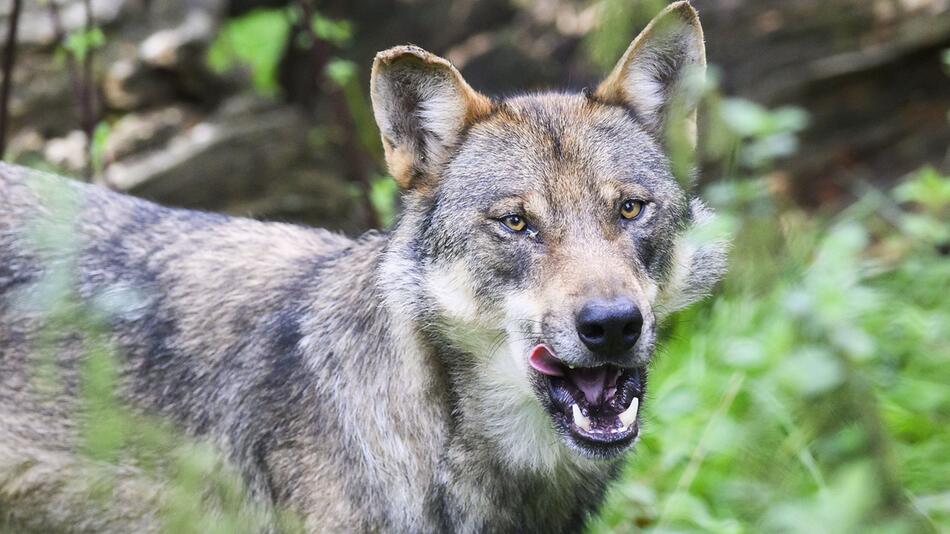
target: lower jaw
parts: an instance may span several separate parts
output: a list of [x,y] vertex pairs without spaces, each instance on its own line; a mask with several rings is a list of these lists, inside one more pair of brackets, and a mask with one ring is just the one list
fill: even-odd
[[577,428],[571,428],[571,432],[573,436],[586,442],[596,445],[608,445],[623,444],[631,442],[639,434],[639,428],[637,423],[633,423],[628,429],[621,431],[600,431],[593,429],[587,431]]
[[575,425],[569,416],[559,413],[554,415],[556,426],[563,439],[569,447],[591,459],[606,460],[616,458],[628,450],[636,440],[639,434],[639,423],[635,421],[623,430],[616,428],[611,430],[596,427],[586,430]]
[[568,442],[569,447],[579,452],[581,456],[594,460],[608,461],[617,459],[620,457],[632,447],[636,439],[637,433],[633,433],[630,437],[620,441],[611,442],[591,441],[576,433],[572,433],[569,437],[564,437]]
[[575,427],[572,424],[568,431],[571,439],[586,449],[590,449],[599,454],[612,452],[616,453],[620,453],[632,444],[635,440],[639,433],[639,424],[633,423],[629,428],[623,431],[599,431],[593,428],[589,431]]

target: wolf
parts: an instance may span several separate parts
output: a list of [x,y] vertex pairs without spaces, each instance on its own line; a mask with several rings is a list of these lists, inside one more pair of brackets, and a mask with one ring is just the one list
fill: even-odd
[[[373,231],[354,239],[317,229],[162,207],[143,200],[5,164],[0,165],[0,520],[24,532],[154,532],[162,530],[163,485],[142,476],[135,465],[115,466],[109,497],[95,499],[86,459],[81,456],[82,367],[87,347],[75,332],[54,332],[52,364],[62,388],[43,389],[34,378],[53,319],[40,305],[45,280],[53,271],[70,273],[62,283],[78,306],[107,308],[105,336],[118,350],[118,396],[141,413],[167,418],[179,431],[214,444],[239,472],[257,500],[293,511],[311,532],[576,532],[584,527],[639,436],[658,324],[672,312],[707,295],[725,270],[726,241],[689,239],[713,214],[673,176],[671,145],[695,147],[697,98],[686,90],[688,77],[705,69],[704,39],[697,14],[687,2],[668,6],[640,33],[597,89],[490,98],[475,91],[449,62],[412,45],[378,53],[371,74],[371,97],[389,169],[402,191],[402,214],[390,232]],[[52,220],[70,235],[50,243],[30,237]],[[50,188],[70,198],[69,210],[50,200]],[[117,296],[132,295],[127,306],[101,306]]]

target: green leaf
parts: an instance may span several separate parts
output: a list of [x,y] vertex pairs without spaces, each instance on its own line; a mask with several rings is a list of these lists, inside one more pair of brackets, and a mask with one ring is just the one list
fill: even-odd
[[93,168],[95,174],[101,174],[104,169],[104,157],[106,144],[111,133],[111,125],[105,121],[100,121],[96,126],[93,132],[91,152]]
[[783,361],[778,370],[781,382],[799,394],[805,397],[812,397],[826,392],[840,385],[844,380],[844,370],[841,364],[830,351],[818,346],[813,346],[800,349]]
[[327,76],[339,86],[344,87],[356,79],[357,69],[356,64],[351,61],[335,58],[326,65],[326,70]]
[[353,36],[353,30],[351,22],[346,20],[337,20],[328,18],[316,12],[312,17],[311,22],[311,27],[314,34],[319,38],[330,42],[338,46],[343,46],[349,43]]
[[950,207],[950,176],[945,176],[932,166],[927,166],[912,174],[909,179],[894,190],[894,197],[898,200],[904,202],[913,202],[923,205],[929,213],[938,214]]
[[380,222],[386,227],[390,227],[395,218],[396,202],[398,194],[398,188],[394,179],[388,176],[382,176],[371,181],[370,201],[379,218]]
[[285,50],[290,29],[290,17],[286,9],[258,9],[227,22],[221,29],[208,51],[207,60],[210,67],[217,72],[223,72],[236,67],[243,67],[250,70],[254,87],[259,92],[266,95],[274,95],[277,91],[277,68]]
[[73,55],[78,61],[82,62],[90,52],[103,46],[106,41],[104,34],[99,27],[95,27],[90,30],[83,29],[74,31],[67,36],[63,44],[63,48],[69,53]]

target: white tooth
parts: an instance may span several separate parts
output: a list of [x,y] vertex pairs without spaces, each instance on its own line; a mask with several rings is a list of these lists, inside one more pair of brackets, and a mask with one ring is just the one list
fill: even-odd
[[584,416],[579,407],[576,403],[572,405],[573,417],[574,424],[588,432],[591,428],[589,419],[585,416]]
[[619,416],[620,421],[624,431],[635,421],[637,416],[639,403],[638,398],[634,397],[629,407],[623,412]]

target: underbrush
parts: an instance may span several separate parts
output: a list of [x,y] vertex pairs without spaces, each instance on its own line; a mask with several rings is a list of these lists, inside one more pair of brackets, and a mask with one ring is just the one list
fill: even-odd
[[734,235],[729,274],[715,297],[673,318],[652,371],[641,441],[591,532],[669,531],[736,532],[926,532],[950,528],[950,304],[950,262],[946,248],[950,232],[950,178],[925,168],[889,194],[866,188],[856,203],[836,216],[811,215],[793,207],[779,208],[769,178],[737,180],[706,191]]

